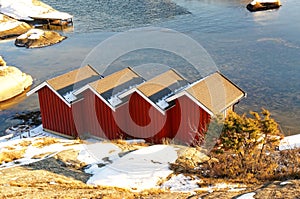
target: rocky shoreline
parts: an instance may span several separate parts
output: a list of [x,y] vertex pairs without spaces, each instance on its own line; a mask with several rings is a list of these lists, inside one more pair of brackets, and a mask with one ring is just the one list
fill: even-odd
[[[17,0],[13,2],[7,1],[0,2],[0,23],[0,40],[10,39],[17,37],[15,41],[16,46],[20,47],[35,48],[39,48],[49,46],[60,42],[67,37],[62,36],[57,32],[49,30],[62,30],[69,27],[69,26],[73,26],[72,16],[67,13],[58,11],[51,7],[38,0],[30,1]],[[50,29],[45,31],[41,29]]]
[[41,114],[40,111],[34,111],[32,112],[28,112],[18,113],[14,115],[11,119],[20,121],[17,123],[19,124],[10,127],[5,130],[5,134],[8,135],[12,134],[12,137],[16,137],[21,136],[24,132],[28,132],[32,129],[42,124]]
[[1,56],[0,57],[0,86],[1,84],[0,93],[0,102],[5,101],[14,97],[22,93],[23,92],[32,85],[33,81],[32,77],[29,75],[22,72],[17,68],[13,66],[7,66],[6,62],[3,60]]

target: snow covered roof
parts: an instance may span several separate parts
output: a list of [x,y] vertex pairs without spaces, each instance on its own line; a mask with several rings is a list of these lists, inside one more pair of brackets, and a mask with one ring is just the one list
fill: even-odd
[[187,88],[183,91],[174,96],[166,100],[168,101],[172,101],[177,98],[183,95],[187,95],[189,97],[208,112],[212,115],[220,113],[230,106],[238,102],[242,98],[246,96],[246,93],[219,72],[216,72],[192,84]]
[[45,86],[47,86],[54,92],[64,101],[69,105],[69,103],[70,103],[76,99],[73,95],[72,93],[76,90],[89,83],[97,80],[102,78],[102,76],[94,69],[89,65],[86,65],[86,66],[73,70],[69,72],[53,78],[46,81],[36,87],[26,94],[30,95],[36,92]]

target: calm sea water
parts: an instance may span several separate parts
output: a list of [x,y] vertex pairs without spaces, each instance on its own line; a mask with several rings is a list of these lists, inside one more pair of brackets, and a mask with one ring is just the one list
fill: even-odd
[[[248,96],[237,107],[237,111],[241,113],[251,110],[258,111],[263,107],[269,109],[286,134],[300,133],[300,86],[300,25],[299,20],[300,0],[290,0],[282,1],[283,6],[278,10],[253,13],[248,12],[245,8],[247,1],[239,0],[124,0],[90,0],[82,1],[66,0],[62,1],[50,0],[43,1],[59,10],[71,13],[74,17],[74,31],[63,33],[69,38],[58,45],[33,50],[14,47],[13,41],[0,43],[0,52],[9,64],[17,66],[23,71],[32,75],[34,79],[34,86],[45,80],[73,69],[80,67],[82,62],[90,51],[103,40],[119,32],[139,27],[152,26],[170,28],[185,34],[196,40],[207,50],[219,69],[223,73],[247,92]],[[17,112],[36,110],[38,106],[37,95],[28,97],[21,96],[8,103],[0,104],[0,131],[14,124],[10,117]]]

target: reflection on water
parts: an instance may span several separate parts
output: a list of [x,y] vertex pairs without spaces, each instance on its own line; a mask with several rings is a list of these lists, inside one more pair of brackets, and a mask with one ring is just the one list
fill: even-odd
[[279,16],[279,10],[275,9],[277,10],[269,10],[261,12],[254,12],[252,13],[253,17],[253,20],[258,23],[262,25],[270,23],[270,21],[275,20],[277,20]]
[[[300,125],[300,83],[299,79],[300,69],[300,25],[298,21],[299,17],[300,1],[296,0],[287,0],[279,10],[253,13],[248,12],[245,6],[249,1],[239,0],[113,0],[96,0],[78,1],[68,0],[64,1],[46,0],[43,2],[48,3],[59,10],[68,12],[74,15],[74,32],[64,33],[69,38],[56,46],[33,50],[16,48],[12,42],[1,43],[1,53],[10,64],[17,66],[23,71],[34,77],[34,86],[45,80],[81,66],[82,62],[91,50],[101,42],[118,31],[149,25],[170,28],[188,35],[200,43],[209,53],[221,71],[223,73],[247,92],[249,96],[236,107],[238,112],[246,112],[250,110],[259,111],[261,107],[268,108],[279,122],[286,133],[299,133]],[[178,62],[174,63],[173,58],[167,54],[155,54],[148,56],[148,54],[129,58],[124,57],[114,64],[140,65],[150,63],[157,63],[167,66],[174,65],[178,68],[186,67],[185,63]],[[37,96],[34,95],[0,113],[0,130],[11,123],[4,121],[14,113],[29,110],[34,110],[38,108]]]

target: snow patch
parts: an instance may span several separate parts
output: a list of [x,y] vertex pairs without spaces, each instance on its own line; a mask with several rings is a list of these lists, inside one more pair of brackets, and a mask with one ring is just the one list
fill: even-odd
[[185,176],[182,174],[178,174],[180,175],[174,175],[167,181],[162,184],[161,188],[165,189],[169,189],[170,191],[189,192],[197,190],[199,187],[198,183],[201,181],[198,177],[193,178],[190,176]]
[[63,96],[69,103],[70,103],[76,100],[77,99],[75,95],[72,93],[75,91],[71,91],[67,93]]
[[[24,165],[39,161],[53,156],[62,151],[70,149],[79,150],[79,151],[83,150],[83,145],[81,144],[68,145],[66,146],[65,147],[66,143],[70,144],[74,143],[74,140],[69,140],[64,138],[60,138],[58,143],[53,144],[39,148],[33,146],[34,143],[42,141],[37,138],[46,137],[58,137],[43,131],[43,129],[41,125],[40,126],[29,132],[25,132],[20,136],[14,137],[10,139],[5,142],[0,142],[0,152],[2,151],[6,151],[5,147],[9,147],[13,146],[16,150],[20,150],[24,148],[24,147],[19,144],[23,142],[23,141],[27,141],[31,142],[31,146],[30,144],[26,149],[25,153],[22,158],[12,162],[4,163],[0,165],[0,170],[5,169],[11,167]],[[37,155],[43,154],[47,154],[45,153],[49,153],[49,155],[45,157],[38,159],[34,159],[33,157]],[[24,135],[24,137],[28,136],[27,138],[22,138]],[[30,134],[33,137],[29,137]]]
[[164,110],[165,109],[169,106],[169,103],[166,101],[167,99],[168,98],[180,91],[186,88],[189,84],[185,85],[176,89],[173,91],[169,93],[168,94],[157,101],[156,104],[158,106],[162,109]]
[[79,161],[84,162],[87,164],[92,164],[101,163],[105,164],[109,159],[109,161],[113,161],[120,158],[119,157],[118,155],[121,151],[122,152],[120,148],[115,145],[116,144],[99,142],[97,143],[84,145],[84,149],[86,149],[81,151],[80,152],[77,158]]
[[17,39],[27,39],[25,38],[31,39],[33,40],[38,39],[42,36],[44,35],[44,31],[39,29],[32,29],[23,34],[17,37]]
[[73,17],[67,13],[54,10],[53,8],[48,5],[45,4],[40,6],[39,5],[35,5],[32,0],[0,0],[0,12],[13,18],[20,20],[32,21],[34,20],[30,17],[42,18],[61,19],[63,20],[68,19]]
[[292,184],[292,182],[286,181],[282,182],[279,184],[282,186],[289,184]]
[[160,99],[162,100],[158,100],[158,102],[156,104],[162,109],[164,109],[168,107],[169,106],[168,102],[165,101],[165,99]]
[[112,96],[108,99],[108,101],[111,105],[115,107],[116,106],[122,103],[122,99],[121,101],[120,98],[116,95]]
[[176,150],[179,150],[173,146],[161,145],[155,145],[143,148],[136,151],[130,153],[117,160],[111,164],[104,167],[100,169],[93,167],[93,171],[96,174],[88,180],[87,184],[97,185],[112,186],[131,189],[137,191],[158,187],[158,182],[164,179],[174,171],[169,169],[169,162],[175,162],[177,158],[177,154]]
[[282,139],[279,146],[279,150],[283,150],[292,149],[299,148],[300,146],[300,134],[296,134],[298,135],[287,136]]
[[254,199],[254,197],[253,196],[257,193],[252,192],[251,193],[247,193],[240,196],[235,199]]
[[[1,32],[4,31],[10,30],[17,27],[22,24],[22,22],[16,21],[8,21],[6,22],[1,22],[0,24],[0,30]],[[1,21],[1,18],[0,20]]]

